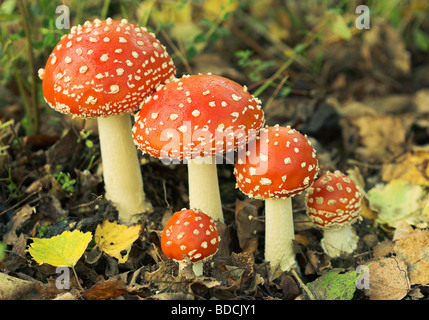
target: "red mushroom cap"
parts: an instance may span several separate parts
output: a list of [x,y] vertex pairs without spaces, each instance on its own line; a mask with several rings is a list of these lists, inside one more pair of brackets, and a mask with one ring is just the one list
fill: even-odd
[[316,177],[319,169],[315,151],[306,137],[297,131],[289,127],[281,127],[277,125],[275,126],[262,129],[257,140],[249,144],[246,154],[239,152],[234,170],[238,188],[244,193],[253,198],[260,198],[264,199],[271,198],[289,197],[301,192],[310,186]]
[[134,140],[137,146],[144,152],[159,158],[179,159],[180,160],[226,153],[246,144],[248,140],[255,138],[264,122],[264,115],[258,100],[251,95],[246,88],[235,82],[222,76],[210,75],[193,75],[174,80],[165,85],[158,88],[156,93],[149,97],[136,116],[133,131]]
[[162,250],[166,256],[177,261],[188,260],[194,262],[205,259],[215,254],[218,250],[220,238],[213,219],[212,219],[201,211],[189,209],[183,209],[173,215],[165,227],[161,237],[161,246]]
[[94,117],[125,113],[137,110],[141,102],[154,91],[157,86],[173,78],[175,74],[175,69],[172,61],[166,50],[154,36],[145,29],[129,23],[125,19],[118,21],[110,19],[102,21],[97,19],[92,22],[87,21],[84,25],[74,26],[68,35],[64,36],[54,49],[49,57],[44,70],[39,70],[39,74],[43,80],[43,91],[46,102],[54,109],[62,113],[83,117]]
[[352,180],[337,170],[333,173],[329,172],[317,179],[312,186],[307,192],[306,198],[307,212],[312,221],[318,226],[324,228],[336,228],[355,222],[357,219],[361,210],[361,197],[358,188]]

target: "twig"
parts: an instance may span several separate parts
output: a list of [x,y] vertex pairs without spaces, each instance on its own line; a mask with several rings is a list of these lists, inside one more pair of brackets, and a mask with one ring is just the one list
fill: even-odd
[[308,296],[310,300],[316,300],[314,296],[310,290],[308,288],[303,282],[300,278],[295,269],[292,269],[291,272],[298,282],[304,291],[305,291]]
[[[0,216],[9,211],[14,209],[18,206],[24,202],[29,198],[34,195],[38,193],[37,191],[35,192],[34,192],[25,197],[25,198],[11,207],[1,212],[0,211]],[[28,202],[28,204],[32,203],[33,202],[41,199],[42,197],[40,196]]]
[[288,75],[287,75],[283,77],[283,78],[279,83],[276,88],[274,92],[267,101],[265,105],[265,110],[268,110],[278,93],[283,86],[286,81],[289,77]]

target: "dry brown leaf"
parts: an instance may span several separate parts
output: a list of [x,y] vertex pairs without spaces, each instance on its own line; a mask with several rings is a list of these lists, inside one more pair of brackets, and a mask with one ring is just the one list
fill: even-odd
[[237,235],[239,242],[240,247],[244,250],[248,247],[250,241],[257,238],[256,233],[261,223],[255,219],[258,217],[258,212],[260,205],[260,201],[249,200],[243,201],[237,200],[236,203],[235,215],[235,219],[237,227]]
[[11,300],[22,299],[37,287],[37,282],[33,282],[16,278],[0,272],[0,300]]
[[[357,133],[358,145],[354,151],[361,160],[380,162],[388,162],[392,160],[403,152],[406,139],[406,131],[400,117],[386,116],[377,116],[375,117],[363,117],[348,119],[349,125],[356,128]],[[343,142],[347,145],[348,141]]]
[[3,242],[8,245],[12,245],[18,241],[18,237],[16,233],[16,230],[24,223],[30,218],[35,209],[35,208],[31,206],[28,204],[26,204],[15,213],[11,220],[12,224],[12,225],[9,230],[3,237]]
[[387,163],[383,165],[381,173],[382,180],[387,182],[391,181],[395,179],[399,179],[411,182],[420,185],[429,186],[429,152],[418,151],[408,153],[402,156],[393,163]]
[[148,281],[153,284],[157,286],[161,291],[164,289],[169,289],[173,286],[176,281],[176,278],[171,274],[167,272],[167,268],[166,264],[162,261],[161,260],[158,264],[159,268],[156,270],[152,272],[145,272],[142,277],[144,281]]
[[305,274],[313,274],[315,273],[319,275],[324,274],[327,270],[331,269],[331,263],[329,257],[324,253],[319,252],[311,250],[307,250],[306,254],[308,259],[308,262],[306,267]]
[[251,252],[247,252],[235,253],[233,252],[231,256],[231,260],[233,265],[241,269],[242,271],[242,277],[247,277],[251,276],[254,271],[254,257],[252,253]]
[[427,229],[423,230],[417,229],[410,232],[403,234],[400,239],[395,241],[394,248],[396,255],[404,261],[407,266],[411,285],[418,284],[429,285],[429,230]]
[[386,239],[375,246],[373,248],[373,254],[374,258],[381,258],[386,256],[392,253],[393,251],[394,243],[390,240],[386,238]]
[[122,295],[128,293],[128,291],[124,282],[120,280],[116,279],[110,279],[105,281],[99,282],[95,284],[89,289],[84,292],[83,295],[86,299],[93,300],[104,300],[117,297]]
[[368,70],[373,76],[379,80],[386,80],[398,78],[405,75],[408,75],[411,69],[411,64],[410,53],[406,49],[404,42],[398,30],[386,22],[384,22],[380,19],[371,19],[371,28],[363,33],[362,54],[365,60]]
[[393,257],[388,258],[381,258],[370,261],[365,265],[369,265],[369,278],[370,288],[365,290],[365,294],[372,300],[400,300],[405,297],[410,289],[410,282],[408,276],[407,267],[403,260]]

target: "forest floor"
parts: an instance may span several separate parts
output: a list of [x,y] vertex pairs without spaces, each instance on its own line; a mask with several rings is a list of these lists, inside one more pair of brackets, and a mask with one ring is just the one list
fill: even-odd
[[[333,259],[324,253],[320,245],[323,231],[314,226],[307,217],[303,194],[293,197],[295,238],[294,247],[299,268],[291,273],[274,270],[264,260],[264,202],[250,199],[236,189],[232,164],[218,165],[219,183],[225,219],[218,227],[222,241],[220,248],[213,260],[205,264],[204,276],[178,275],[178,264],[164,256],[160,248],[160,237],[163,227],[174,212],[188,207],[187,169],[184,164],[165,165],[155,158],[140,153],[145,192],[154,209],[144,216],[137,240],[132,243],[127,260],[122,262],[104,252],[92,240],[73,268],[77,277],[70,275],[70,289],[59,288],[56,280],[60,275],[53,265],[36,262],[28,251],[35,238],[49,238],[74,230],[95,234],[98,226],[117,219],[117,211],[104,197],[96,120],[80,120],[57,114],[41,103],[39,134],[27,134],[22,123],[24,112],[19,99],[9,100],[0,109],[1,170],[0,195],[0,275],[14,282],[14,289],[0,293],[4,299],[141,299],[174,300],[178,299],[303,300],[428,300],[429,293],[429,54],[405,43],[398,30],[383,20],[373,18],[369,30],[352,29],[352,37],[346,40],[332,30],[324,34],[319,45],[305,47],[305,55],[286,55],[290,47],[257,27],[249,38],[249,21],[224,20],[222,27],[231,30],[186,63],[178,62],[178,74],[209,72],[227,77],[249,87],[249,91],[254,92],[270,79],[276,80],[260,94],[267,125],[288,125],[309,136],[317,152],[321,173],[339,170],[349,175],[361,188],[363,199],[361,218],[353,226],[359,238],[358,248],[352,253]],[[6,90],[18,90],[12,83]],[[252,50],[253,56],[246,56],[246,50]],[[365,267],[369,267],[369,279],[365,271]],[[324,57],[318,59],[321,50]]]

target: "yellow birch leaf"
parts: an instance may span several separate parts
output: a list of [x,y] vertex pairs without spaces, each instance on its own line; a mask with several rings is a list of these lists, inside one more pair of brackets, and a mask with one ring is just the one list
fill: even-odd
[[97,226],[94,236],[95,241],[100,250],[113,257],[118,259],[119,263],[123,263],[127,261],[133,242],[137,240],[141,233],[142,229],[142,225],[136,224],[138,225],[128,226],[119,224],[115,221],[111,222],[107,220],[102,224]]
[[67,266],[73,269],[77,262],[84,252],[92,238],[92,234],[90,232],[84,233],[78,230],[73,231],[66,231],[59,235],[47,239],[31,238],[33,242],[29,247],[28,251],[36,262],[40,264],[46,263],[56,267],[61,266]]

